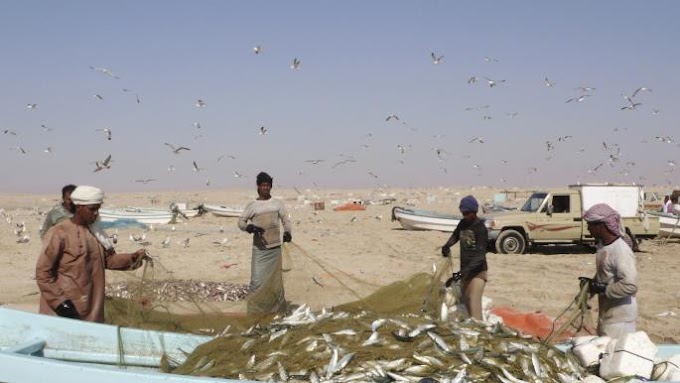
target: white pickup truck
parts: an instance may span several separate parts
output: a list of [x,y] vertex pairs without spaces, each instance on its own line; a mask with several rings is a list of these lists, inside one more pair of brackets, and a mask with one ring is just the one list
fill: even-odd
[[621,214],[626,232],[634,241],[636,248],[639,240],[656,237],[659,233],[659,217],[648,216],[644,211],[644,193],[642,187],[638,185],[600,184],[582,184],[560,189],[550,189],[534,192],[520,210],[486,214],[485,216],[490,242],[495,244],[495,250],[499,253],[521,254],[526,252],[530,245],[566,243],[591,244],[595,241],[587,229],[587,225],[582,218],[584,212],[597,203],[606,203]]

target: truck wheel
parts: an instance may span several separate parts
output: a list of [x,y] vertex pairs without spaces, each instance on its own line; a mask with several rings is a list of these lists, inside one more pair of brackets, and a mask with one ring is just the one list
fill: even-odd
[[501,232],[496,241],[496,252],[503,254],[523,254],[526,249],[526,241],[523,235],[519,232],[515,230],[506,230]]

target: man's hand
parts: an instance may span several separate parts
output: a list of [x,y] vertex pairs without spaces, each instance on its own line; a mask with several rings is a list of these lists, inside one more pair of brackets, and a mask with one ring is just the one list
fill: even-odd
[[583,277],[579,277],[579,282],[581,290],[585,285],[588,285],[588,289],[589,293],[594,294],[601,294],[605,293],[607,285],[606,283],[602,283],[595,280],[591,278]]
[[291,233],[286,231],[286,232],[283,233],[283,242],[291,242],[292,240],[292,235]]
[[443,247],[442,245],[441,252],[443,257],[449,257],[451,252],[450,247],[446,245],[444,245]]
[[74,303],[69,299],[67,299],[59,305],[54,309],[58,316],[67,318],[76,319],[81,319],[81,318],[75,307]]
[[257,235],[259,235],[263,234],[265,230],[262,228],[258,226],[256,226],[252,224],[248,224],[246,227],[246,231],[249,233]]

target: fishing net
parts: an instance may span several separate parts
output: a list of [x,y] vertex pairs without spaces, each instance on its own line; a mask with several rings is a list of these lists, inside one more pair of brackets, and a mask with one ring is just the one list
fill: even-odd
[[571,338],[577,335],[584,334],[589,335],[593,333],[596,327],[588,301],[590,296],[588,283],[583,283],[578,293],[573,300],[558,317],[554,320],[552,328],[549,334],[545,339],[545,343],[551,344]]

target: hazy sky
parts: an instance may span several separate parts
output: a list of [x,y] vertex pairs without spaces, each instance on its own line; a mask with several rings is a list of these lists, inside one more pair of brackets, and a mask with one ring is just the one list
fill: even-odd
[[[57,192],[65,183],[90,184],[114,191],[251,187],[260,169],[274,175],[275,184],[287,187],[370,187],[376,184],[403,187],[467,185],[513,186],[562,185],[578,182],[640,182],[647,185],[679,183],[671,161],[680,163],[678,98],[680,58],[680,1],[657,1],[137,1],[0,1],[0,192]],[[95,173],[95,161],[101,161],[112,154],[111,167]],[[164,142],[191,148],[176,156]],[[106,128],[112,131],[112,140],[96,130]],[[301,60],[299,70],[290,69],[294,58]],[[444,57],[435,65],[431,53]],[[192,171],[194,160],[203,171]],[[497,81],[492,88],[486,78]],[[156,179],[146,184],[134,181]]]

